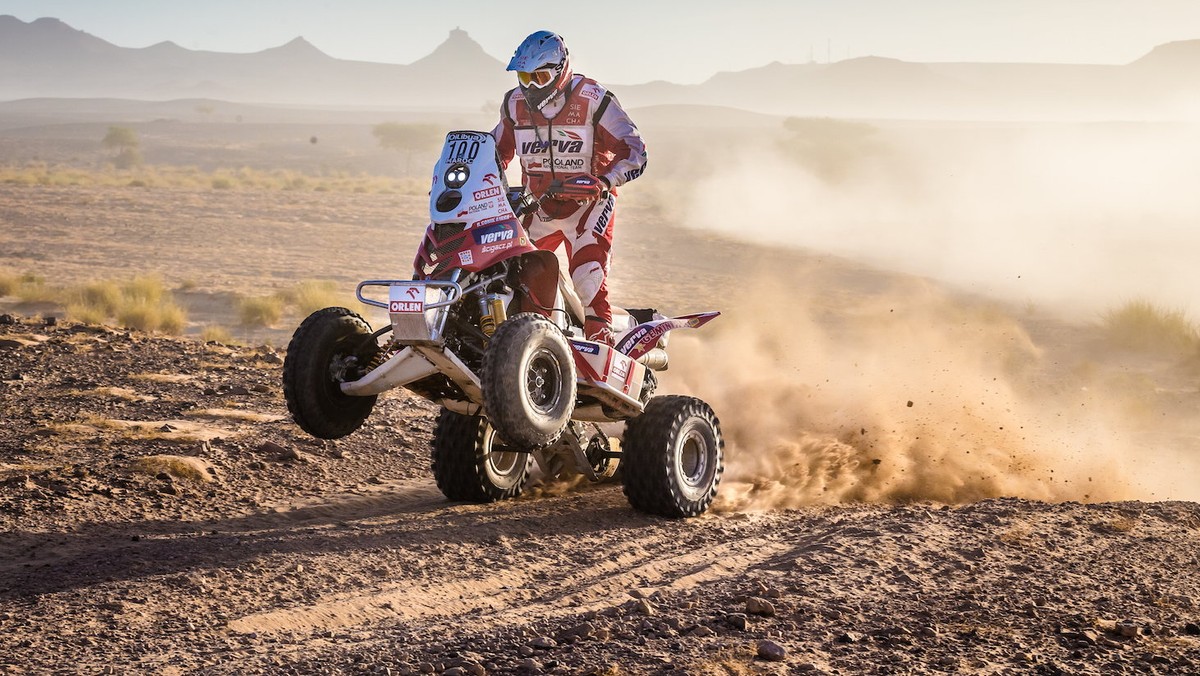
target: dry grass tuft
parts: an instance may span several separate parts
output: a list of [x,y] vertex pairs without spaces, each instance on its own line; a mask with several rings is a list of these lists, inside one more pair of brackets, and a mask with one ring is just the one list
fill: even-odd
[[161,473],[166,473],[174,478],[199,483],[212,482],[211,465],[200,458],[168,455],[155,455],[140,458],[134,461],[132,466],[135,471],[156,476]]
[[145,331],[160,331],[171,334],[181,334],[186,324],[186,312],[175,304],[172,295],[165,289],[162,279],[155,275],[137,277],[121,282],[110,280],[97,280],[71,289],[59,290],[53,295],[56,300],[66,299],[66,314],[69,319],[89,324],[103,324],[113,320],[123,327]]
[[427,181],[412,177],[396,178],[341,171],[325,171],[313,176],[285,169],[261,170],[244,167],[236,170],[221,168],[206,172],[194,167],[144,165],[130,157],[126,167],[110,165],[96,170],[34,162],[19,166],[0,166],[0,183],[18,186],[83,186],[126,187],[150,189],[296,191],[421,195],[428,191]]
[[242,325],[249,327],[268,327],[278,322],[283,316],[284,300],[277,296],[244,297],[237,301],[238,314]]
[[1135,300],[1102,315],[1102,323],[1109,339],[1113,344],[1123,348],[1149,352],[1165,352],[1173,354],[1194,354],[1200,351],[1200,332],[1183,311],[1164,308],[1145,300]]
[[225,420],[231,420],[260,423],[281,421],[285,417],[277,414],[260,413],[256,411],[218,408],[198,409],[184,413],[190,417],[196,417]]
[[295,307],[301,316],[307,316],[317,310],[341,304],[344,300],[336,282],[325,280],[307,280],[299,283],[291,289],[280,294],[280,296],[287,304]]
[[200,335],[202,342],[210,342],[228,345],[234,343],[233,337],[229,330],[224,327],[217,325],[206,325],[201,331]]
[[20,279],[18,275],[5,271],[0,271],[0,297],[13,295],[20,286]]

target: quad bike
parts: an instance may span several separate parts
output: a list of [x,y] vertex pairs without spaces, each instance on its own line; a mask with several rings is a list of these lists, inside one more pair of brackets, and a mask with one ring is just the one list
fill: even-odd
[[[583,339],[584,310],[555,253],[535,247],[520,220],[540,206],[525,188],[509,189],[498,160],[495,141],[488,132],[450,132],[435,168],[430,196],[430,223],[416,255],[412,280],[363,280],[355,291],[360,302],[387,310],[391,324],[374,331],[359,314],[338,306],[316,311],[301,323],[289,344],[283,369],[284,393],[294,421],[315,438],[333,439],[347,436],[364,424],[380,393],[400,386],[443,406],[433,434],[432,463],[437,486],[450,500],[486,502],[515,497],[523,490],[535,461],[548,476],[572,469],[595,481],[610,475],[619,459],[625,494],[634,509],[670,517],[690,517],[704,512],[714,499],[723,470],[723,442],[717,417],[705,402],[688,396],[655,396],[656,372],[667,368],[667,333],[674,329],[699,327],[720,314],[711,312],[668,318],[652,310],[614,310],[615,347]],[[597,423],[625,421],[624,436],[617,450]]]

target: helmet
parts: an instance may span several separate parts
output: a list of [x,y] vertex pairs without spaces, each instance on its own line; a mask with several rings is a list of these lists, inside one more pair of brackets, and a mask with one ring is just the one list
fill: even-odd
[[562,38],[557,34],[547,31],[538,31],[528,36],[517,48],[507,67],[508,71],[517,71],[519,84],[526,100],[539,111],[566,88],[572,76],[567,48]]

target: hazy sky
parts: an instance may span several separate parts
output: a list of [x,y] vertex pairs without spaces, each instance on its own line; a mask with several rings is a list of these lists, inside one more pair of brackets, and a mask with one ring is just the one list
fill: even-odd
[[532,3],[526,2],[403,0],[0,0],[0,12],[28,21],[43,16],[58,17],[74,27],[121,46],[144,47],[168,39],[190,49],[237,52],[259,51],[303,36],[331,57],[407,64],[431,52],[455,26],[463,28],[492,55],[505,60],[525,34],[545,27],[566,37],[579,70],[608,83],[633,84],[659,79],[694,84],[721,70],[740,70],[778,61],[793,63],[874,55],[917,61],[1128,63],[1163,42],[1200,38],[1200,0],[690,0],[685,2],[646,0],[612,0]]

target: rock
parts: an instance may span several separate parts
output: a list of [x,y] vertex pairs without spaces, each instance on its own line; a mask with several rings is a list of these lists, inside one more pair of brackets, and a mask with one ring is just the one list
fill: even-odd
[[740,631],[747,631],[749,624],[747,615],[740,613],[735,613],[733,614],[726,615],[725,620],[730,626]]
[[539,674],[543,673],[543,668],[541,663],[532,658],[525,658],[521,663],[520,668],[522,673],[531,674]]
[[279,365],[283,364],[283,360],[278,354],[271,352],[273,353],[268,353],[261,356],[260,360],[266,363],[275,365]]
[[558,635],[560,640],[571,639],[585,639],[591,637],[595,631],[595,626],[586,622],[577,626],[561,631]]
[[534,648],[547,650],[557,647],[558,643],[553,638],[542,636],[534,639],[530,642],[530,646]]
[[863,635],[856,632],[845,632],[837,637],[836,641],[839,643],[843,643],[850,644],[857,643],[863,640]]
[[1187,623],[1184,627],[1184,634],[1191,636],[1195,636],[1200,635],[1200,624],[1193,622]]
[[715,634],[713,630],[707,626],[703,625],[698,625],[689,631],[688,630],[687,635],[692,637],[703,638],[709,637]]
[[1135,638],[1140,634],[1140,630],[1137,624],[1131,621],[1123,621],[1118,623],[1115,628],[1117,634],[1124,638]]
[[48,316],[44,318],[44,325],[47,327],[52,327],[57,325],[57,318],[53,316]]
[[776,662],[780,662],[785,660],[787,656],[787,652],[786,648],[770,640],[760,640],[757,645],[757,654],[759,658],[769,661]]
[[751,597],[746,600],[746,612],[750,614],[770,617],[775,615],[776,611],[774,605],[769,601],[765,599],[757,597]]
[[18,341],[9,339],[0,339],[0,350],[15,350],[24,347],[22,343]]
[[653,604],[651,604],[649,600],[643,598],[638,600],[635,609],[639,614],[646,616],[650,616],[654,615],[655,611]]
[[16,318],[10,314],[4,314],[0,316],[0,325],[15,325],[17,322]]
[[635,588],[628,592],[631,597],[635,599],[651,599],[659,590],[652,588]]

